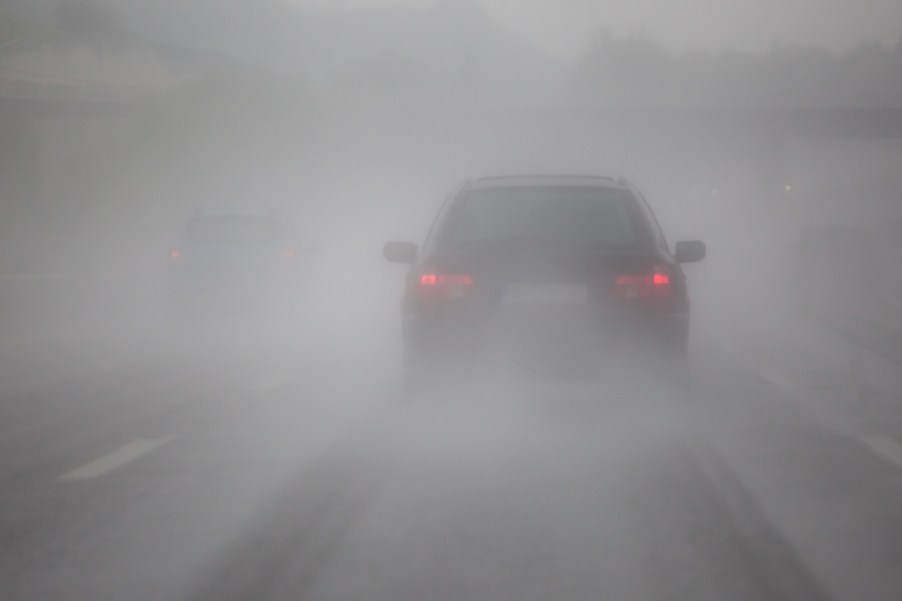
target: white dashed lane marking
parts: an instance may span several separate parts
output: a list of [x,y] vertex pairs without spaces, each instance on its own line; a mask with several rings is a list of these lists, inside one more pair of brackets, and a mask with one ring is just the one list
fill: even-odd
[[148,453],[168,441],[168,439],[138,439],[116,450],[77,468],[63,475],[60,479],[66,481],[77,481],[97,478],[122,466]]

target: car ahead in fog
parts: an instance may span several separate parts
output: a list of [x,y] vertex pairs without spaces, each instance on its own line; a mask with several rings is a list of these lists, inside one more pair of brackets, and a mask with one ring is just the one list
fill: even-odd
[[678,242],[671,253],[654,215],[640,192],[625,180],[586,176],[534,176],[526,177],[492,177],[468,181],[450,196],[439,212],[421,250],[411,242],[388,242],[383,249],[387,260],[410,265],[401,308],[406,382],[417,388],[430,377],[443,373],[463,375],[482,368],[551,373],[602,375],[612,372],[623,358],[641,371],[638,377],[685,377],[690,305],[682,264],[702,260],[707,249],[700,241]]
[[301,246],[293,224],[285,217],[275,212],[268,214],[234,214],[199,212],[190,218],[169,253],[169,291],[171,316],[177,320],[215,316],[233,316],[237,313],[266,312],[281,306],[289,306],[298,289]]

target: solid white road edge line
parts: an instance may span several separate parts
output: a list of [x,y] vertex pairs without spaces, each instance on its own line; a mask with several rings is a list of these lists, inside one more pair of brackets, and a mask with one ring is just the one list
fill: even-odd
[[[881,458],[890,463],[895,467],[902,469],[902,445],[891,437],[882,435],[874,435],[856,432],[850,427],[831,422],[822,417],[818,421],[825,427],[838,434],[852,439]],[[774,372],[766,372],[761,374],[764,379],[774,385],[786,396],[791,398],[800,394],[805,388],[793,379]]]
[[77,481],[97,478],[122,466],[148,453],[168,441],[170,439],[138,439],[112,452],[73,470],[63,475],[60,479],[66,481]]
[[902,468],[902,444],[887,436],[875,435],[871,436],[861,436],[857,437],[858,441],[879,456],[892,464],[898,468]]
[[[847,426],[829,422],[821,416],[818,420],[821,425],[839,435],[850,438],[879,457],[902,470],[902,444],[891,437],[882,435],[872,435],[856,432]],[[789,398],[799,397],[804,391],[804,386],[793,378],[772,370],[761,370],[759,375],[779,390],[783,394]],[[724,349],[729,353],[735,349]]]
[[793,378],[785,375],[774,370],[763,370],[758,373],[762,378],[775,387],[784,395],[791,398],[804,394],[805,388],[800,382]]

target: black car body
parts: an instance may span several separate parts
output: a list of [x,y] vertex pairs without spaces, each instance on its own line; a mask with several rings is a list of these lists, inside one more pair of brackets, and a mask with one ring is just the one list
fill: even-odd
[[402,305],[405,368],[410,379],[423,378],[437,369],[493,366],[515,364],[530,370],[545,366],[588,368],[593,374],[614,365],[614,359],[636,352],[652,353],[678,369],[684,366],[691,308],[681,263],[702,260],[706,247],[698,241],[678,243],[672,253],[649,206],[638,190],[623,179],[582,176],[489,177],[469,181],[452,193],[441,208],[421,250],[407,242],[389,242],[383,252],[390,261],[410,264]]

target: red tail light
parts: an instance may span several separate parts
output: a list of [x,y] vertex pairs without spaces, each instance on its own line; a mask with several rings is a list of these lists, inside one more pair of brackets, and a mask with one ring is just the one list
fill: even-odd
[[463,274],[443,274],[431,272],[420,274],[418,287],[421,295],[429,297],[443,297],[458,298],[464,296],[474,286],[474,280],[471,275]]
[[297,257],[297,253],[298,252],[293,249],[286,249],[282,251],[282,256],[288,259],[293,259]]
[[625,299],[644,298],[660,298],[669,296],[672,290],[670,274],[663,267],[656,267],[652,273],[644,274],[631,274],[621,275],[616,278],[616,290],[618,295]]
[[429,273],[421,275],[420,282],[421,286],[472,286],[474,282],[472,277],[468,275],[446,275]]
[[169,254],[170,262],[174,262],[173,263],[181,261],[184,257],[183,252],[178,249],[172,249]]

